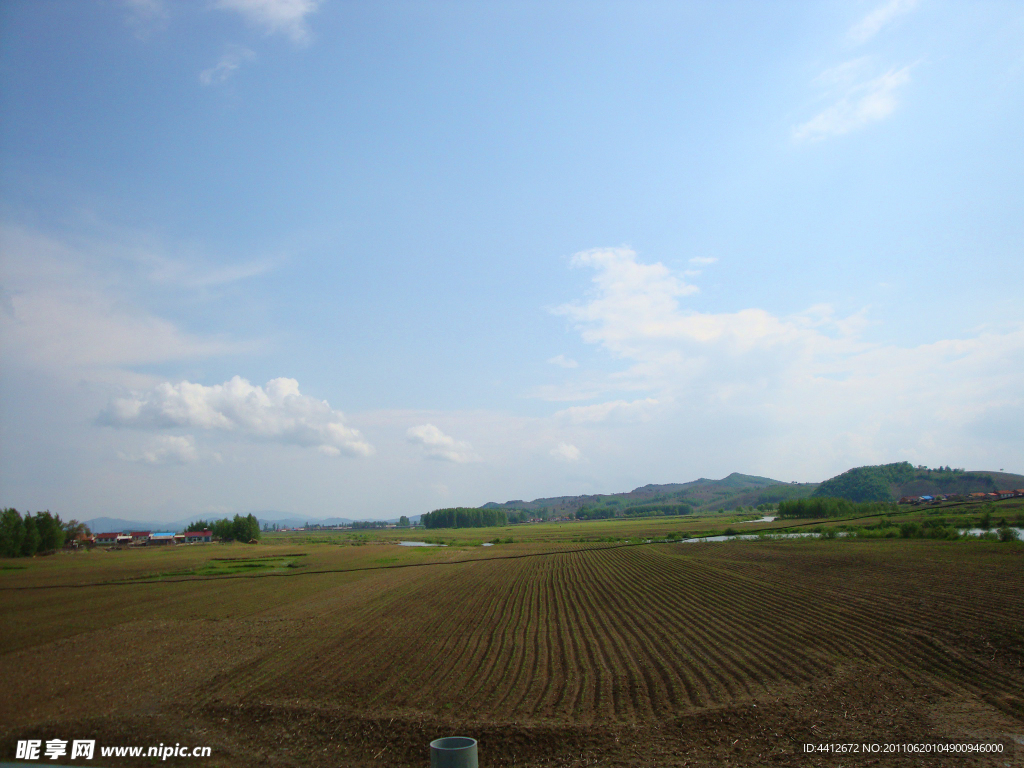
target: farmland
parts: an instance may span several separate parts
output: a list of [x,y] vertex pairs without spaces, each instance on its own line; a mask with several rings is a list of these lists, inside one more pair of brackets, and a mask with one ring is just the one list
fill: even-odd
[[623,544],[556,540],[536,540],[487,547],[403,548],[380,542],[353,547],[282,540],[277,546],[203,546],[59,556],[12,562],[1,572],[0,662],[6,693],[0,703],[2,754],[12,758],[14,739],[88,733],[104,744],[192,743],[213,746],[211,765],[424,765],[425,744],[434,736],[456,732],[477,736],[486,765],[780,764],[833,764],[834,758],[801,754],[802,743],[851,741],[900,742],[1007,739],[1024,734],[1024,546],[986,542],[881,540]]

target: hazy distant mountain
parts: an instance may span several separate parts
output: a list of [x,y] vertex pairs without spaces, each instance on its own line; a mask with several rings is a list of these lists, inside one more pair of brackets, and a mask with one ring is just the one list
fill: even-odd
[[967,471],[944,468],[929,469],[902,463],[854,468],[821,483],[786,482],[764,477],[733,473],[719,480],[703,478],[686,483],[650,484],[622,493],[537,498],[531,501],[511,500],[503,503],[489,502],[483,508],[518,510],[546,510],[556,517],[582,508],[617,506],[621,508],[660,502],[689,505],[697,512],[726,510],[812,496],[830,496],[859,501],[894,501],[905,495],[960,494],[1024,488],[1024,475],[990,471]]
[[731,508],[811,495],[817,484],[791,484],[769,478],[733,473],[722,479],[716,480],[703,478],[685,483],[649,484],[624,493],[539,498],[532,501],[514,500],[502,503],[490,502],[483,508],[537,510],[546,508],[555,517],[585,506],[590,507],[617,503],[623,507],[661,502],[688,504],[698,511]]

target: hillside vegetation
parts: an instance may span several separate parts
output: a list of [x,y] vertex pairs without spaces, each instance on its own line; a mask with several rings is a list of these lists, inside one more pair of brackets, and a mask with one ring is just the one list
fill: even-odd
[[855,503],[892,502],[909,495],[966,494],[1024,487],[1024,476],[993,471],[969,471],[947,467],[931,469],[906,462],[854,468],[821,483],[784,482],[765,477],[733,473],[719,480],[703,478],[686,483],[650,484],[622,493],[539,498],[532,501],[513,500],[502,503],[489,502],[480,509],[505,512],[512,523],[532,519],[572,519],[588,520],[644,516],[669,516],[705,513],[756,507],[764,509],[785,502],[814,498],[844,499]]
[[1024,487],[1024,476],[1006,473],[985,471],[968,471],[946,467],[931,469],[924,467],[914,467],[907,462],[868,466],[851,469],[820,484],[812,495],[816,497],[843,498],[854,502],[895,501],[904,496],[951,494],[966,494]]
[[539,498],[532,501],[513,500],[502,503],[489,502],[481,508],[523,513],[530,517],[551,518],[604,519],[618,517],[683,515],[776,503],[783,500],[808,497],[818,485],[788,483],[764,477],[733,473],[720,480],[702,478],[687,483],[649,484],[624,493]]

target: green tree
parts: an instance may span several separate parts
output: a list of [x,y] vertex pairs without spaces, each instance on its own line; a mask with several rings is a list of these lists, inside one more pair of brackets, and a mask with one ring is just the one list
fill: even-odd
[[36,523],[39,534],[39,551],[49,551],[60,549],[64,542],[64,530],[59,515],[53,515],[48,511],[36,513]]
[[426,513],[421,516],[421,522],[427,529],[444,528],[490,527],[508,525],[509,518],[505,510],[472,508],[448,508]]
[[198,532],[200,531],[211,530],[213,524],[211,521],[201,520],[196,520],[188,525],[185,530],[185,532]]
[[64,537],[64,541],[73,541],[81,537],[87,537],[91,536],[91,531],[87,525],[73,519],[63,525]]
[[399,519],[399,523],[398,523],[400,527],[410,527],[410,521],[408,517],[402,514]]
[[213,535],[224,541],[230,541],[234,539],[232,523],[229,519],[225,518],[211,523],[210,525]]
[[4,510],[0,519],[0,557],[16,557],[22,554],[22,548],[26,532],[24,523],[19,513],[13,507]]
[[250,514],[245,517],[236,514],[231,522],[231,530],[232,538],[239,541],[246,542],[259,539],[261,535],[258,519],[254,515]]
[[21,554],[24,556],[32,556],[39,550],[40,542],[40,536],[36,520],[30,513],[26,513],[24,520],[25,535],[22,541]]

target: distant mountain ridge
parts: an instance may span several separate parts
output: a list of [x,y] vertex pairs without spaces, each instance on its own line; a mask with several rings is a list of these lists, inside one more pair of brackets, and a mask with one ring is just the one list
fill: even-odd
[[876,465],[854,468],[821,483],[786,482],[764,477],[733,473],[719,480],[703,478],[686,483],[648,484],[623,493],[581,495],[539,498],[531,501],[513,500],[502,503],[488,502],[483,508],[535,511],[545,509],[555,518],[585,507],[607,507],[617,505],[623,508],[656,502],[689,504],[697,513],[752,506],[814,496],[828,496],[856,501],[895,501],[904,496],[971,493],[1024,488],[1024,475],[991,471],[969,471],[946,468],[928,469],[901,462],[887,465]]
[[636,488],[629,492],[540,498],[530,501],[514,500],[501,503],[489,502],[481,508],[538,511],[546,508],[553,517],[562,516],[569,512],[574,513],[582,507],[604,507],[617,505],[624,508],[659,502],[691,505],[696,512],[761,504],[765,502],[808,496],[818,484],[787,483],[770,478],[743,474],[735,472],[719,480],[704,478],[684,483],[650,484]]
[[[649,484],[621,493],[547,497],[526,501],[487,502],[482,508],[514,510],[547,510],[552,517],[559,517],[586,507],[625,508],[649,504],[688,505],[697,513],[753,506],[812,496],[833,496],[854,501],[895,501],[904,496],[971,493],[1024,488],[1024,475],[1003,472],[954,470],[947,468],[928,469],[901,462],[895,464],[866,466],[854,468],[821,483],[788,482],[735,472],[721,479],[700,478],[686,483]],[[84,521],[94,533],[140,530],[180,532],[197,519],[217,519],[225,515],[195,515],[175,522],[151,522],[105,517]],[[277,511],[254,512],[261,525],[296,528],[309,524],[326,526],[349,525],[353,519],[337,517],[328,518],[300,517]],[[416,523],[420,515],[408,515],[411,522]],[[384,521],[397,523],[397,517]]]

